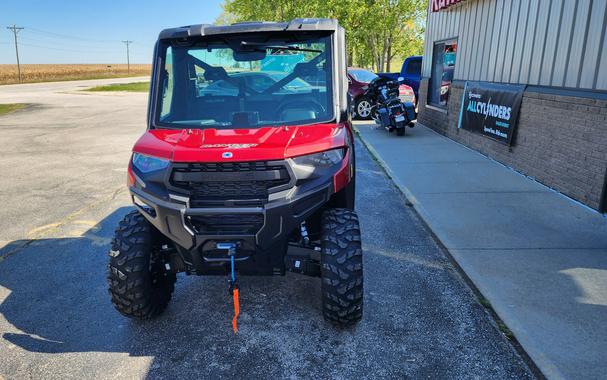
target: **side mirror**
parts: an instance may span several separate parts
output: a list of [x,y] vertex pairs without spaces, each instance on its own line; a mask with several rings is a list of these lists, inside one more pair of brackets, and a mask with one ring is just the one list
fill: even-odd
[[398,79],[397,79],[399,83],[404,83],[404,77],[400,76],[402,77],[398,77]]

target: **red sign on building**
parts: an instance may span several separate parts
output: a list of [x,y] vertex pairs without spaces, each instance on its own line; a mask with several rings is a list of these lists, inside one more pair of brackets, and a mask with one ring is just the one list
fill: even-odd
[[459,3],[464,0],[432,0],[432,12],[436,12],[455,4]]

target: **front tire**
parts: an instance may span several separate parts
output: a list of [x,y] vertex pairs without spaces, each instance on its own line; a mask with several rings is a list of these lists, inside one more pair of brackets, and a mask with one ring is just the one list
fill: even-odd
[[367,120],[371,119],[371,114],[372,104],[368,97],[363,96],[356,100],[355,108],[356,118],[359,119],[363,120]]
[[403,127],[396,129],[397,133],[397,136],[404,136],[406,131],[405,127],[403,125]]
[[162,235],[137,211],[133,211],[125,216],[116,230],[109,256],[108,279],[109,291],[112,303],[119,312],[125,316],[138,319],[147,319],[157,316],[165,310],[171,298],[176,280],[176,274],[166,271],[162,257]]
[[353,210],[345,209],[330,209],[324,212],[322,219],[321,260],[321,285],[323,314],[326,319],[338,325],[347,326],[354,324],[362,318],[363,308],[363,267],[360,229],[357,215]]

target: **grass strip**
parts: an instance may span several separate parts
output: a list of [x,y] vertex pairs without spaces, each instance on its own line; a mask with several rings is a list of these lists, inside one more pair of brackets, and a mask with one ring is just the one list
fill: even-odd
[[0,115],[4,115],[18,110],[23,109],[26,105],[27,104],[20,103],[16,103],[14,104],[0,104]]
[[113,84],[98,86],[87,89],[83,91],[98,92],[126,91],[131,92],[148,92],[150,87],[150,82],[134,82],[132,83],[127,83]]

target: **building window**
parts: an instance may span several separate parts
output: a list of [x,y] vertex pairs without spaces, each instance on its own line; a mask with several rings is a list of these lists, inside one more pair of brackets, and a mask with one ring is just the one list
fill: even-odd
[[410,60],[409,63],[406,68],[406,72],[407,76],[415,76],[419,77],[421,75],[422,65],[422,61],[421,59],[418,59],[414,60]]
[[434,44],[432,59],[432,68],[430,84],[430,88],[428,94],[430,104],[438,106],[446,107],[448,100],[455,66],[457,50],[457,40],[438,42]]

